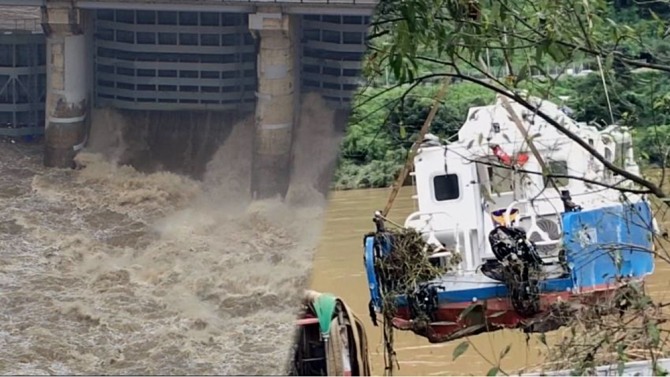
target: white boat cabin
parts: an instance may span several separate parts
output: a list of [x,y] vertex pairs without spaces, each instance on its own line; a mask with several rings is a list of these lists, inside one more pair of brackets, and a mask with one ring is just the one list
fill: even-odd
[[[487,237],[495,226],[494,211],[496,220],[524,228],[530,240],[534,241],[541,256],[549,261],[557,259],[562,240],[561,215],[565,208],[560,193],[567,190],[573,202],[585,210],[611,205],[619,200],[620,192],[588,181],[625,187],[630,184],[609,171],[585,149],[550,125],[540,117],[519,104],[509,101],[549,171],[558,177],[552,178],[555,185],[550,184],[522,133],[497,98],[494,105],[471,108],[466,121],[458,132],[458,141],[444,145],[429,136],[421,146],[414,160],[415,199],[418,210],[406,219],[405,226],[419,230],[429,242],[442,244],[449,250],[457,250],[464,257],[458,271],[471,274],[487,259],[494,259]],[[573,121],[554,103],[531,98],[532,102],[553,119],[584,140],[608,160],[634,173],[639,173],[639,168],[634,159],[630,133],[624,127],[612,126],[602,130]],[[517,162],[505,166],[506,158]],[[569,175],[586,179],[570,179]],[[446,255],[438,252],[435,258]]]

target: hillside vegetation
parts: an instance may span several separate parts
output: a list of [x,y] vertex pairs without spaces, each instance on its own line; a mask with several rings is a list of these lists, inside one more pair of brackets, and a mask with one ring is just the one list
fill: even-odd
[[[360,90],[356,97],[346,135],[341,146],[341,157],[333,183],[334,189],[352,189],[390,186],[416,135],[425,120],[438,87],[436,82],[424,82],[407,92],[411,84],[401,85],[383,75],[368,70],[366,79],[370,84]],[[604,73],[615,123],[632,127],[636,143],[636,150],[642,163],[661,165],[666,163],[670,139],[670,75],[664,72],[635,69],[622,64],[606,62]],[[601,125],[612,124],[602,79],[595,60],[577,57],[566,65],[552,65],[551,58],[543,58],[546,72],[563,73],[554,80],[527,80],[519,86],[533,93],[567,105],[574,111],[573,116],[576,120]],[[639,43],[621,43],[621,49],[644,60],[652,62],[670,53],[670,41],[652,30],[658,24],[653,21],[659,17],[670,18],[667,4],[636,5],[633,1],[611,1],[612,20],[636,30],[639,34],[648,36],[642,50]],[[431,128],[432,133],[446,139],[453,138],[463,122],[470,107],[489,104],[494,98],[494,92],[476,83],[455,80],[450,86]],[[502,57],[494,51],[488,57],[494,74],[505,75]],[[422,62],[420,69],[421,74],[431,74],[434,63]],[[565,74],[575,69],[589,69],[577,75]],[[512,62],[512,66],[521,66],[523,61]],[[371,43],[384,43],[383,38],[379,38]],[[541,69],[535,66],[531,71]]]

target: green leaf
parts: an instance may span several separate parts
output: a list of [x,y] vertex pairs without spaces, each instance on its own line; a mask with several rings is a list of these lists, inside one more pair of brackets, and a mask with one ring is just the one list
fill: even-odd
[[562,46],[557,43],[556,43],[551,42],[547,47],[547,53],[558,63],[563,62],[566,57],[566,54]]
[[406,139],[406,130],[404,126],[402,125],[400,125],[399,128],[399,135],[401,139]]
[[460,313],[459,318],[461,319],[465,318],[477,307],[481,306],[482,305],[478,303],[474,303],[470,305]]
[[412,33],[416,31],[416,26],[415,22],[416,20],[412,17],[412,13],[408,7],[401,7],[400,11],[407,26],[408,31]]
[[655,347],[659,346],[660,340],[660,332],[656,323],[652,322],[650,322],[647,326],[647,332],[650,338],[651,342],[651,344]]
[[528,64],[526,64],[522,66],[517,75],[516,82],[517,84],[521,82],[530,76],[530,68]]
[[504,350],[500,353],[500,359],[502,359],[508,354],[511,349],[511,344],[508,344]]
[[494,366],[487,372],[487,376],[495,376],[497,375],[499,371],[499,367],[495,366]]
[[461,343],[454,349],[453,354],[453,359],[454,361],[464,353],[466,352],[469,347],[469,342],[465,341]]

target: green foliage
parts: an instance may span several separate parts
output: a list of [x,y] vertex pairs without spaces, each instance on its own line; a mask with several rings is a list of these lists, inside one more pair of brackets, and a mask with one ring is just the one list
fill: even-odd
[[660,166],[668,165],[667,156],[670,149],[670,125],[661,125],[657,126],[641,127],[635,130],[634,137],[634,142],[637,147],[639,157],[649,163]]
[[452,359],[454,361],[459,357],[466,352],[470,345],[468,341],[463,341],[457,346],[456,347],[453,352]]
[[[342,144],[340,165],[335,175],[334,189],[387,187],[391,185],[430,110],[433,98],[438,88],[437,84],[420,85],[400,100],[408,85],[385,92],[378,88],[367,90],[358,96],[347,133]],[[634,79],[613,75],[606,76],[614,121],[632,128],[638,156],[650,163],[659,165],[663,163],[670,141],[670,75],[650,72],[633,73]],[[552,83],[528,83],[522,86],[537,95],[548,92],[551,100],[561,102],[560,97],[567,97],[565,104],[572,109],[576,120],[604,125],[611,123],[607,101],[600,75],[593,73],[585,76],[567,77]],[[453,138],[465,120],[469,107],[490,104],[494,93],[473,83],[461,83],[451,85],[429,131],[445,139]]]
[[[429,110],[438,85],[430,84],[444,74],[455,78],[429,131],[443,138],[452,138],[464,121],[468,108],[489,103],[493,98],[493,90],[527,89],[535,95],[560,102],[563,96],[569,97],[565,104],[574,110],[578,121],[602,124],[616,123],[632,127],[648,161],[655,163],[663,161],[663,141],[667,131],[662,125],[670,124],[670,77],[670,68],[661,64],[670,61],[670,39],[666,38],[670,8],[667,4],[634,2],[630,0],[503,1],[493,0],[381,0],[371,31],[371,46],[364,70],[367,80],[379,86],[365,90],[358,95],[347,133],[341,148],[342,154],[334,185],[338,189],[390,186]],[[611,106],[611,114],[600,75],[565,76],[566,69],[578,64],[598,72],[598,57],[602,64]],[[646,62],[662,68],[652,72],[642,72],[639,68]],[[389,90],[389,85],[404,84]]]
[[[559,65],[585,59],[593,61],[596,56],[629,63],[639,57],[640,53],[646,53],[658,60],[667,57],[652,42],[661,40],[667,28],[666,20],[648,7],[625,6],[604,0],[539,0],[500,1],[496,0],[383,0],[379,7],[373,29],[373,50],[369,72],[378,72],[388,67],[399,82],[408,82],[421,75],[427,65],[442,72],[471,74],[473,70],[482,70],[481,61],[486,59],[493,66],[510,65],[510,74],[517,76],[510,81],[514,87],[528,73],[539,71],[548,63]],[[627,20],[635,17],[639,27],[632,27]],[[383,36],[383,41],[376,43],[374,36]],[[644,20],[639,20],[639,15],[646,16]]]
[[[415,88],[403,98],[408,86],[403,86],[387,91],[377,88],[364,91],[357,96],[353,111],[345,137],[341,145],[341,157],[339,166],[334,178],[334,188],[339,189],[386,187],[391,185],[399,169],[405,162],[407,153],[426,119],[437,90],[437,85],[424,85]],[[470,107],[489,103],[493,98],[493,94],[485,89],[474,84],[465,83],[450,86],[431,127],[431,132],[445,138],[453,136],[460,127]]]

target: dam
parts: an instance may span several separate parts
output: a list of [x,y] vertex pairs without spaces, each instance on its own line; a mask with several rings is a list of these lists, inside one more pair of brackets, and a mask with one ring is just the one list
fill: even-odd
[[[167,138],[170,120],[185,119],[194,124],[191,128],[177,127],[172,134],[170,147],[162,151],[154,147],[151,154],[163,158],[163,166],[184,164],[185,138],[198,139],[201,145],[209,145],[219,136],[220,130],[238,122],[253,128],[251,193],[257,198],[285,195],[291,170],[294,132],[305,110],[302,105],[306,96],[318,96],[333,118],[323,120],[337,133],[342,133],[347,121],[352,97],[359,84],[368,28],[376,0],[253,1],[181,0],[126,1],[0,0],[0,6],[35,7],[36,19],[2,23],[0,70],[0,136],[23,137],[44,135],[44,166],[60,168],[72,167],[75,154],[89,144],[92,124],[96,119],[113,117],[129,119],[126,135],[144,134],[149,151],[156,139]],[[134,126],[143,119],[152,125],[142,130]],[[204,156],[193,159],[207,160],[214,147],[205,148]],[[148,152],[134,157],[139,166]],[[113,138],[102,133],[98,132],[98,139]]]

